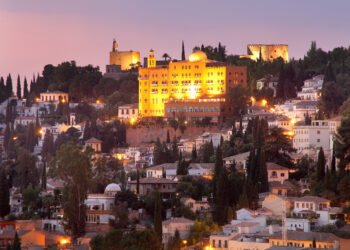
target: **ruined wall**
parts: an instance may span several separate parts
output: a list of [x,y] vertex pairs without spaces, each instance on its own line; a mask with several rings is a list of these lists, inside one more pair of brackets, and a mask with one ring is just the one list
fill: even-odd
[[289,60],[288,49],[288,45],[276,44],[277,45],[271,44],[273,45],[257,44],[250,44],[247,49],[249,55],[253,55],[256,59],[258,59],[260,54],[260,50],[261,48],[262,60],[265,61],[273,61],[273,60],[278,58],[279,57],[283,58],[283,60],[287,62]]

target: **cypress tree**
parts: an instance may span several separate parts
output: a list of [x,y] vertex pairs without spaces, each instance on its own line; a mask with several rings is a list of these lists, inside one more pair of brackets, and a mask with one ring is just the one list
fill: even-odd
[[260,150],[259,165],[260,171],[259,175],[260,179],[259,185],[260,183],[259,193],[262,192],[266,192],[269,190],[268,181],[268,176],[266,164],[265,159],[265,153],[264,149],[261,148]]
[[163,154],[163,147],[160,141],[159,137],[158,137],[156,142],[153,154],[154,156],[154,165],[159,165],[163,163],[164,163]]
[[276,91],[276,96],[281,99],[285,99],[285,79],[286,81],[284,66],[282,63],[280,70],[279,76],[279,80]]
[[170,137],[169,130],[167,130],[167,136],[166,143],[170,143],[171,142]]
[[6,81],[6,88],[7,98],[11,97],[13,93],[12,79],[11,74],[9,74]]
[[9,214],[10,210],[9,199],[9,187],[7,178],[6,173],[4,168],[2,168],[0,172],[0,217],[2,217],[2,218],[8,214]]
[[172,146],[172,158],[174,162],[178,160],[179,154],[179,152],[177,142],[176,136],[174,136]]
[[23,98],[28,99],[29,97],[28,85],[26,77],[25,77],[24,81],[23,94]]
[[216,184],[217,184],[216,193],[216,200],[214,208],[214,217],[215,221],[222,225],[227,223],[228,207],[228,178],[226,169],[222,167],[221,171],[220,169],[220,174]]
[[324,81],[322,82],[325,82],[323,83],[332,81],[336,82],[336,78],[335,75],[332,65],[331,61],[330,63],[329,61],[325,69],[324,77]]
[[91,138],[92,136],[90,124],[90,122],[86,122],[84,129],[83,136],[83,140],[85,141]]
[[214,169],[214,175],[212,180],[213,186],[213,198],[215,203],[216,203],[217,195],[218,189],[217,191],[218,183],[220,178],[221,172],[223,169],[223,163],[222,156],[222,152],[220,147],[218,147],[216,151],[216,159]]
[[42,173],[42,177],[41,188],[42,190],[46,190],[47,182],[46,166],[46,162],[43,162]]
[[210,141],[209,153],[208,151],[209,155],[210,158],[213,154],[214,155],[215,152],[212,139]]
[[193,162],[193,163],[197,161],[197,153],[196,146],[193,146],[191,154],[191,162]]
[[136,178],[137,182],[136,187],[136,192],[138,196],[139,194],[139,189],[140,183],[139,170],[137,170],[137,178],[136,176],[137,180]]
[[243,191],[240,197],[239,198],[239,207],[242,208],[249,208],[249,202],[247,192],[247,184],[248,183],[244,182]]
[[182,41],[182,49],[181,60],[184,61],[186,60],[185,55],[184,41]]
[[17,83],[17,98],[20,99],[22,98],[22,93],[20,80],[20,76],[18,74]]
[[335,176],[336,174],[336,160],[335,155],[334,144],[333,146],[333,150],[331,162],[331,176]]
[[161,241],[162,239],[162,207],[161,198],[159,192],[157,192],[156,195],[155,205],[154,216],[154,229],[158,236]]
[[33,152],[34,148],[36,144],[36,135],[34,125],[33,123],[30,123],[27,129],[26,138],[26,142],[25,147],[29,152]]
[[12,250],[21,250],[21,243],[17,233],[17,231],[16,231],[13,245]]
[[323,148],[321,147],[318,154],[317,167],[317,181],[319,182],[324,180],[325,176],[325,158],[323,150]]

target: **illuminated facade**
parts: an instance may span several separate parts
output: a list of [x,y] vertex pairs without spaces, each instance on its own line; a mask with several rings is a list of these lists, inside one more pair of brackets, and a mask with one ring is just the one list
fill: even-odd
[[257,61],[260,57],[260,52],[263,61],[272,61],[280,57],[287,63],[289,59],[288,54],[288,45],[278,44],[269,44],[271,45],[263,44],[251,44],[247,46],[247,53],[249,54],[241,56],[241,58],[248,58],[252,60]]
[[208,60],[205,53],[201,51],[196,51],[189,56],[189,60],[176,62],[170,61],[168,65],[157,66],[153,50],[151,50],[148,59],[148,68],[139,68],[139,112],[142,117],[165,117],[170,118],[177,112],[184,112],[186,117],[194,117],[202,118],[207,116],[212,117],[218,117],[223,111],[226,93],[233,87],[239,84],[246,87],[246,67],[229,66],[224,63]]
[[118,51],[118,45],[115,39],[113,42],[113,47],[111,52],[110,53],[110,62],[108,66],[112,69],[113,69],[112,65],[116,65],[119,66],[122,71],[129,70],[134,67],[138,66],[140,62],[140,53],[136,51]]

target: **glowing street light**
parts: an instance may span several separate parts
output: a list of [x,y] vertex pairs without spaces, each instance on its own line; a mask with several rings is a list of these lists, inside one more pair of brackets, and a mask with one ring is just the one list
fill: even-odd
[[135,122],[135,118],[131,118],[130,123],[133,125]]
[[182,242],[186,247],[187,241],[187,240],[183,240]]
[[60,242],[61,245],[65,245],[65,244],[69,243],[67,239],[62,239]]
[[43,130],[41,129],[37,132],[41,135],[43,134]]
[[264,99],[261,101],[263,106],[266,106],[267,105],[267,101]]
[[18,139],[18,136],[15,136],[11,139],[16,140]]
[[253,96],[250,98],[251,100],[253,106],[254,104],[256,101],[256,100]]

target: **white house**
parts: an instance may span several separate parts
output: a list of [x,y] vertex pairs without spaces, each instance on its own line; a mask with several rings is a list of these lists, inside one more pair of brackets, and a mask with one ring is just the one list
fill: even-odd
[[103,194],[89,194],[85,202],[87,207],[87,211],[86,222],[89,223],[96,223],[108,224],[110,219],[114,219],[114,216],[112,212],[115,200],[115,196],[117,192],[122,191],[119,185],[114,183],[110,183],[112,184],[107,185]]
[[293,142],[293,146],[298,152],[302,152],[304,150],[322,147],[325,151],[330,149],[330,129],[329,122],[325,120],[316,120],[312,122],[311,126],[294,126],[293,130],[294,132]]
[[289,169],[278,164],[271,162],[267,162],[266,164],[268,175],[268,180],[269,182],[273,181],[277,181],[282,183],[289,178]]
[[138,107],[138,103],[134,104],[129,104],[123,105],[118,107],[118,118],[122,120],[127,120],[132,122],[133,123],[138,117],[139,110]]
[[246,166],[247,162],[250,152],[245,152],[240,154],[239,154],[223,158],[224,164],[227,167],[232,166],[230,165],[236,164],[236,168],[237,170],[242,172],[246,172]]

